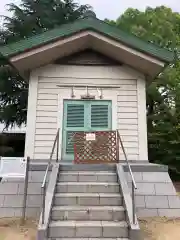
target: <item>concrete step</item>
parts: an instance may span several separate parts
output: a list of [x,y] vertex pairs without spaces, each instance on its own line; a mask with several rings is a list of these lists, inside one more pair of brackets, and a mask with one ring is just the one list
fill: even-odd
[[57,206],[52,208],[52,214],[51,216],[52,220],[95,220],[112,221],[118,221],[125,220],[125,209],[121,206]]
[[130,240],[127,238],[55,238],[51,239],[53,238],[48,238],[48,240]]
[[92,164],[86,164],[82,163],[76,164],[72,163],[72,161],[68,161],[68,160],[64,162],[62,160],[61,163],[60,170],[63,171],[93,171],[98,172],[96,171],[112,172],[116,172],[116,165],[115,163],[111,163],[107,164],[107,163],[102,164],[100,163],[96,164],[90,163]]
[[58,182],[56,188],[56,192],[58,193],[62,192],[61,193],[82,193],[118,193],[120,192],[120,188],[118,183],[114,182]]
[[49,226],[49,237],[52,238],[104,238],[127,238],[128,236],[128,227],[126,222],[124,221],[117,222],[109,221],[52,221]]
[[58,178],[60,182],[117,182],[117,176],[116,172],[100,171],[94,172],[96,171],[62,171],[64,172],[60,172]]
[[69,205],[73,206],[77,205],[84,206],[100,206],[98,205],[105,206],[121,206],[122,204],[122,197],[120,194],[116,193],[73,193],[56,193],[54,199],[54,206],[65,206]]

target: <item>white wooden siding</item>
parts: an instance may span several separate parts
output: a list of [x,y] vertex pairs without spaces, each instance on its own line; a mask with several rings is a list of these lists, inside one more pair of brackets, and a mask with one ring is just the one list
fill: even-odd
[[[63,111],[58,116],[58,93],[61,97],[60,91],[64,91],[56,86],[64,83],[65,84],[75,84],[100,85],[118,86],[119,90],[109,89],[103,91],[108,91],[108,94],[112,96],[112,98],[117,91],[117,127],[121,135],[129,160],[139,160],[139,137],[138,114],[138,98],[137,79],[142,75],[127,67],[113,67],[109,66],[103,67],[92,67],[49,65],[47,66],[35,71],[38,76],[37,95],[36,121],[34,141],[34,152],[31,154],[34,159],[45,159],[49,158],[57,130],[59,119],[63,115]],[[67,92],[67,99],[71,99],[71,88],[63,90]],[[75,90],[75,92],[80,91],[82,95],[85,94],[85,90]],[[121,150],[120,155],[120,159],[125,159]],[[89,90],[93,93],[97,91]]]
[[35,116],[40,117],[53,117],[57,118],[57,112],[55,111],[45,111],[41,110],[43,111],[40,110],[38,112],[37,110],[37,115]]
[[123,107],[119,106],[118,108],[118,112],[121,113],[136,113],[137,115],[137,111],[136,107],[127,107],[129,106]]
[[57,121],[57,116],[53,117],[55,116],[49,116],[43,117],[45,116],[41,117],[37,116],[36,119],[36,123],[48,123],[46,122],[51,123],[56,123]]
[[43,123],[38,123],[40,122],[36,123],[36,133],[40,131],[37,131],[41,129],[46,129],[46,133],[48,130],[49,129],[54,130],[50,132],[54,132],[54,131],[57,127],[57,121],[55,118],[56,122],[56,123],[49,122]]
[[[44,138],[44,133],[43,135],[41,131],[41,134],[37,134],[36,132],[35,138],[35,142],[38,142],[39,145],[39,141],[41,141],[41,145],[43,145],[43,142],[50,141],[48,142],[53,142],[55,138],[55,134],[50,133],[52,134],[47,134],[46,138],[45,136]],[[53,145],[54,144],[50,145],[53,146]]]

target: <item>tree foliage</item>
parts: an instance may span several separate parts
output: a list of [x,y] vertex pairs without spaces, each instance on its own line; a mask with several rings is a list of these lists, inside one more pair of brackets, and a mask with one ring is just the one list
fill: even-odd
[[[12,13],[12,17],[4,16],[4,24],[2,29],[0,33],[0,44],[5,44],[17,41],[40,33],[48,30],[65,23],[73,21],[83,16],[86,11],[92,8],[88,5],[80,5],[73,0],[63,0],[65,1],[57,0],[22,0],[22,2],[19,6],[12,3],[8,5],[8,10]],[[18,73],[7,61],[7,60],[0,57],[0,122],[4,122],[6,127],[15,125],[16,123],[19,127],[22,123],[26,123],[27,105],[28,89],[28,85],[21,77]]]
[[1,33],[1,41],[6,43],[10,43],[22,39],[24,39],[30,36],[35,35],[48,30],[65,23],[73,21],[83,16],[84,13],[91,8],[89,5],[80,5],[73,0],[63,0],[65,1],[57,0],[22,0],[20,6],[13,4],[15,3],[8,4],[8,11],[12,13],[12,17],[4,16],[4,29]]
[[[147,117],[148,131],[149,153],[149,158],[152,162],[161,163],[169,165],[171,169],[175,169],[180,172],[180,63],[179,59],[180,53],[180,14],[173,11],[169,8],[162,6],[154,8],[147,7],[144,12],[130,8],[125,11],[116,21],[105,19],[105,21],[127,32],[132,33],[144,40],[173,51],[175,58],[173,63],[154,79],[147,81]],[[65,0],[64,3],[59,0],[23,0],[20,6],[13,4],[9,4],[9,11],[12,12],[12,17],[5,17],[3,29],[0,33],[0,44],[10,43],[37,34],[55,27],[58,25],[72,21],[81,17],[91,7],[86,5],[79,5],[72,0]],[[1,108],[0,117],[0,121],[5,122],[6,126],[16,123],[20,125],[26,121],[27,95],[28,85],[10,65],[3,57],[0,61],[0,104]]]
[[163,6],[152,8],[148,7],[144,12],[131,8],[127,9],[124,14],[119,17],[115,23],[109,20],[105,20],[110,24],[115,25],[123,30],[134,34],[140,38],[160,46],[160,47],[168,49],[174,52],[175,58],[173,63],[168,67],[155,79],[150,82],[147,82],[147,115],[148,131],[149,153],[149,158],[152,162],[161,163],[169,165],[171,169],[176,169],[176,171],[180,172],[180,63],[179,59],[180,39],[180,14],[172,11],[171,9]]

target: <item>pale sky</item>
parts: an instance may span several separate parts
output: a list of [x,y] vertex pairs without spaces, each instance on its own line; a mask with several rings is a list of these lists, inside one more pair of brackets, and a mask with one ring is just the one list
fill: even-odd
[[[178,0],[110,0],[76,0],[81,4],[89,4],[93,7],[95,12],[96,12],[98,18],[102,19],[106,18],[113,19],[117,19],[118,16],[128,8],[130,7],[137,8],[141,10],[148,6],[154,7],[158,6],[163,5],[170,7],[175,11],[176,11],[180,12],[180,1]],[[2,15],[7,14],[6,10],[5,5],[12,2],[17,3],[21,2],[19,1],[21,0],[0,0],[0,15]]]

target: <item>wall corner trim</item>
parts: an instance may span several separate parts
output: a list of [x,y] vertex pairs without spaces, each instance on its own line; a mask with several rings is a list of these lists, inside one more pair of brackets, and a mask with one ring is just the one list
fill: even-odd
[[26,135],[25,142],[25,157],[29,156],[32,160],[34,157],[34,146],[35,140],[36,122],[36,118],[37,100],[38,82],[38,76],[36,72],[31,72],[29,82],[28,98],[28,102],[27,121]]
[[138,78],[137,81],[137,87],[138,105],[138,126],[139,144],[139,160],[146,161],[148,161],[148,150],[147,131],[147,126],[146,107],[146,94],[145,79],[141,78]]

